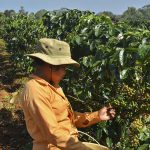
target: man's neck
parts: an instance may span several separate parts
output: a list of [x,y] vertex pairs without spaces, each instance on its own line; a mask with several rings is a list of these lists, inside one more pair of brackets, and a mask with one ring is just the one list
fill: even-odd
[[36,70],[34,74],[43,79],[49,83],[56,88],[60,88],[59,83],[54,83],[51,81],[49,79],[46,75],[43,74],[43,72],[37,71]]
[[43,79],[49,83],[50,83],[50,81],[48,77],[44,74],[42,73],[44,72],[36,71],[35,70],[34,74]]

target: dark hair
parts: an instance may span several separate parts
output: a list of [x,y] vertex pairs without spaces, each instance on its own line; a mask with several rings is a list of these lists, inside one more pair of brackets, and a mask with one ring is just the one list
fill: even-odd
[[42,60],[38,58],[33,58],[33,67],[41,66],[45,64],[45,63],[47,63]]

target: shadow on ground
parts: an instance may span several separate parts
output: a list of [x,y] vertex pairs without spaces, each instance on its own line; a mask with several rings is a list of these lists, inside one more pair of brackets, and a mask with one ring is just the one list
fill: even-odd
[[9,110],[5,108],[2,108],[0,111],[0,150],[23,150],[26,146],[26,150],[30,150],[31,145],[28,143],[33,143],[30,141],[32,141],[31,137],[28,134],[26,128],[23,114],[22,110]]

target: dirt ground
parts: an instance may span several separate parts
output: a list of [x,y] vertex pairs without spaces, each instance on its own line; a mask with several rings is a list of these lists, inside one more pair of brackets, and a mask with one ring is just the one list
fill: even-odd
[[9,54],[0,52],[0,150],[21,150],[26,149],[30,150],[28,143],[29,144],[30,144],[32,140],[28,134],[26,128],[24,119],[23,112],[20,107],[19,107],[15,104],[11,104],[10,101],[14,92],[21,86],[20,81],[22,79],[9,80],[8,71],[10,76],[11,74],[11,68],[12,66],[10,62],[9,61]]

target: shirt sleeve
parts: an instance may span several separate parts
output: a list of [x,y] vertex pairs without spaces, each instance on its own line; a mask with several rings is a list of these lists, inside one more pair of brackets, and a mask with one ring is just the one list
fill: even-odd
[[97,123],[101,121],[99,115],[99,111],[92,112],[88,112],[82,113],[74,111],[75,123],[76,127],[79,128],[87,127]]
[[44,96],[42,92],[36,88],[31,87],[27,87],[24,95],[24,98],[27,99],[26,108],[27,109],[28,109],[30,114],[34,120],[34,122],[38,125],[39,129],[42,134],[46,139],[48,142],[54,145],[62,150],[90,150],[90,148],[86,147],[83,143],[79,141],[74,141],[76,140],[72,137],[71,136],[69,132],[61,128],[61,127],[58,123],[55,115],[53,112],[52,107],[50,101],[45,97]]

